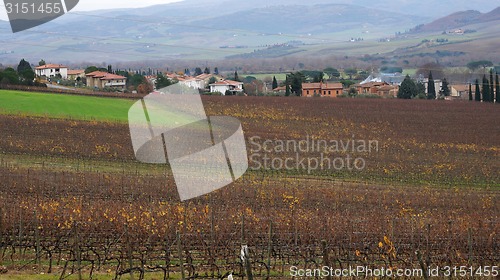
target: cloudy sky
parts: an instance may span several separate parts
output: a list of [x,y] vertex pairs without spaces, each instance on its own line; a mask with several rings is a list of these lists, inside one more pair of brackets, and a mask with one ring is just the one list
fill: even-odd
[[[180,0],[144,0],[134,1],[104,0],[79,0],[78,6],[73,11],[87,11],[99,9],[99,10],[104,9],[127,8],[132,8],[145,7],[160,4],[164,4],[182,1]],[[7,15],[3,1],[0,4],[0,20],[7,20]]]

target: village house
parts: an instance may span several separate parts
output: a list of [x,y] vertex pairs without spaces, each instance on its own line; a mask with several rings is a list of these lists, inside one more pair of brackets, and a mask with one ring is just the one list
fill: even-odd
[[325,83],[322,82],[318,83],[303,83],[302,86],[302,92],[301,96],[306,97],[318,96],[331,97],[337,97],[342,94],[343,94],[343,85],[340,83]]
[[375,81],[373,82],[364,82],[354,85],[355,88],[358,94],[376,95],[378,96],[387,98],[396,97],[399,89],[399,86],[395,85],[392,85],[386,82],[380,81]]
[[[469,85],[465,84],[461,84],[459,85],[451,85],[449,86],[450,90],[450,97],[452,97],[454,99],[468,99],[469,97]],[[472,89],[473,97],[474,95],[474,91],[475,89],[473,85]]]
[[195,78],[203,81],[203,87],[201,88],[206,88],[210,83],[214,81],[217,82],[223,81],[224,79],[222,76],[213,74],[206,74],[204,73],[194,77]]
[[279,94],[285,94],[286,92],[286,86],[280,86],[282,87],[278,87],[272,90],[274,92],[272,93]]
[[118,90],[122,90],[122,91],[126,89],[126,77],[105,72],[100,71],[97,71],[86,74],[86,78],[87,86],[94,88],[102,89],[107,88]]
[[355,85],[356,91],[357,89],[358,94],[377,94],[377,93],[380,88],[384,86],[388,86],[389,84],[385,82],[368,82],[366,83],[360,83]]
[[79,80],[82,80],[85,79],[86,75],[85,74],[85,70],[68,70],[67,73],[67,79],[70,80],[77,80],[80,78]]
[[50,78],[59,77],[63,79],[67,79],[68,77],[68,67],[58,64],[48,64],[36,67],[35,68],[35,73],[37,77],[41,77]]
[[222,80],[224,81],[219,81],[215,83],[210,84],[210,93],[214,93],[218,92],[225,96],[227,91],[234,95],[235,94],[244,92],[243,91],[243,84],[244,83],[230,80]]
[[204,89],[205,87],[205,82],[204,80],[192,77],[186,77],[186,78],[179,80],[179,84],[195,89]]

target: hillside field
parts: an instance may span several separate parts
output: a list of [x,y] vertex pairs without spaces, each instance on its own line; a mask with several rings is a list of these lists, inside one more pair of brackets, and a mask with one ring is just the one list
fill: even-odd
[[7,90],[0,90],[0,114],[16,114],[34,116],[45,116],[53,118],[65,118],[77,120],[117,121],[126,123],[128,108],[133,104],[133,100],[129,100],[113,98],[92,97],[73,95],[42,93]]

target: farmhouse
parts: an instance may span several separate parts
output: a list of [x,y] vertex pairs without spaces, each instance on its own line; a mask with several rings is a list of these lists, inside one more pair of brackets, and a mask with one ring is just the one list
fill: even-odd
[[100,71],[97,71],[86,74],[86,78],[87,86],[100,89],[106,88],[110,88],[118,90],[125,90],[126,86],[126,77],[105,72]]
[[215,83],[210,84],[210,92],[212,93],[219,92],[223,94],[224,96],[227,92],[231,92],[231,94],[243,93],[243,84],[244,83],[230,80],[222,80],[224,81],[219,81]]
[[67,79],[68,77],[68,67],[58,64],[47,64],[45,65],[39,66],[35,68],[35,73],[37,77],[43,77],[48,78],[59,77],[63,79]]
[[68,77],[66,78],[69,80],[77,80],[79,77],[81,81],[82,80],[85,79],[85,70],[68,70],[67,73]]
[[371,82],[356,84],[355,86],[357,90],[358,94],[377,94],[378,91],[381,87],[390,85],[388,83],[381,81],[383,82]]
[[194,89],[202,89],[205,87],[205,83],[204,80],[192,77],[187,77],[184,79],[179,79],[179,84],[181,84]]
[[343,93],[343,85],[340,83],[325,83],[322,82],[318,83],[303,83],[302,86],[302,96],[305,97],[319,96],[332,97],[337,97]]
[[[451,85],[450,88],[450,92],[451,90],[450,96],[455,99],[468,99],[469,95],[469,85],[463,84],[459,85]],[[475,95],[474,90],[474,86],[472,89],[473,96]]]

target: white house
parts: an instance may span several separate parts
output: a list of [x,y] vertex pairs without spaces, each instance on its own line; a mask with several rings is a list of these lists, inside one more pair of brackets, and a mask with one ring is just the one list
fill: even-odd
[[210,87],[210,92],[214,93],[215,92],[220,92],[223,96],[228,91],[234,94],[243,92],[243,83],[241,82],[234,81],[228,80],[224,80],[209,85]]
[[181,84],[194,89],[202,89],[205,87],[205,83],[204,80],[196,78],[186,78],[188,79],[179,80],[179,84]]
[[68,67],[58,64],[48,64],[40,66],[39,66],[35,68],[35,73],[37,77],[42,77],[44,76],[48,78],[52,78],[57,76],[60,75],[62,79],[67,79],[68,77]]

